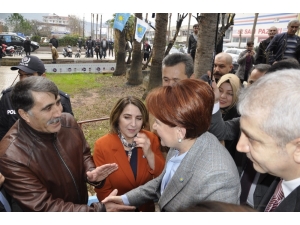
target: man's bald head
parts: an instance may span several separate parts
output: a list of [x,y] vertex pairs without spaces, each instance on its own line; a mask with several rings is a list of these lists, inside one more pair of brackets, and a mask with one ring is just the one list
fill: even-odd
[[220,77],[226,74],[230,73],[233,67],[232,60],[232,56],[227,53],[221,52],[215,56],[214,65],[214,76],[216,80],[220,79]]
[[273,26],[271,26],[268,31],[268,34],[271,39],[278,33],[278,31],[277,27]]

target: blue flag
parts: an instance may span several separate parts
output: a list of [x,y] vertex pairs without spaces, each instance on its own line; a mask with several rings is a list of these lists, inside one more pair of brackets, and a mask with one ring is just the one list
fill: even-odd
[[116,13],[115,20],[114,19],[114,24],[113,28],[115,28],[121,31],[122,33],[122,29],[123,30],[126,23],[130,15],[130,13]]
[[149,27],[149,25],[144,21],[138,18],[135,19],[137,19],[136,23],[136,27],[135,36],[136,41],[141,42],[142,39],[145,33]]

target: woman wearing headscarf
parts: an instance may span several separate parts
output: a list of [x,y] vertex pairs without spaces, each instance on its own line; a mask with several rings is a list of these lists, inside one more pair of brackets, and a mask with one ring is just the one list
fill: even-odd
[[[223,120],[225,121],[230,120],[237,117],[241,117],[237,110],[236,106],[238,99],[238,94],[240,90],[241,86],[240,79],[234,74],[224,74],[220,79],[217,84],[218,89],[219,87],[220,97],[219,101],[220,105],[220,109],[222,113]],[[236,150],[236,145],[238,141],[238,137],[236,140],[225,140],[225,146],[233,158],[235,158]]]

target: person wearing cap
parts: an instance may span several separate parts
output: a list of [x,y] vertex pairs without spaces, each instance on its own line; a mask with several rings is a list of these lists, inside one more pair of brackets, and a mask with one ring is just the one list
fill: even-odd
[[[0,141],[4,137],[7,132],[18,119],[17,115],[11,102],[10,96],[13,86],[2,91],[2,96],[0,100]],[[38,57],[30,55],[31,56],[26,56],[22,58],[18,66],[11,67],[11,70],[18,70],[19,78],[21,80],[31,76],[46,76],[45,72],[46,70],[44,65],[42,61]],[[67,112],[73,115],[70,99],[69,95],[59,90],[59,92],[61,99],[61,103],[63,108],[63,112]]]

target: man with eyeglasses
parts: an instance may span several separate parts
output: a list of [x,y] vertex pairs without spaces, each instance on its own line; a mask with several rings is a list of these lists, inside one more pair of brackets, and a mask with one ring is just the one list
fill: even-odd
[[[0,141],[8,131],[18,119],[17,115],[12,105],[10,97],[13,86],[9,88],[2,91],[2,96],[0,100]],[[26,56],[22,58],[18,66],[11,67],[11,70],[18,70],[19,77],[20,81],[28,77],[33,76],[46,76],[45,72],[46,70],[44,65],[42,61],[38,57],[34,56]],[[69,95],[59,90],[59,92],[61,99],[61,103],[63,108],[63,112],[67,112],[73,115],[70,99]]]
[[274,26],[273,26],[268,29],[268,38],[260,42],[256,56],[254,64],[256,65],[259,64],[268,64],[269,57],[267,55],[266,51],[265,51],[269,44],[273,38],[278,32],[277,28]]
[[269,55],[269,64],[273,64],[281,60],[286,59],[293,58],[297,60],[300,64],[300,37],[295,33],[299,30],[300,21],[296,19],[295,20],[291,20],[288,24],[287,29],[288,27],[287,32],[284,32],[280,34],[275,35],[274,37],[268,46],[266,50],[266,51]]

